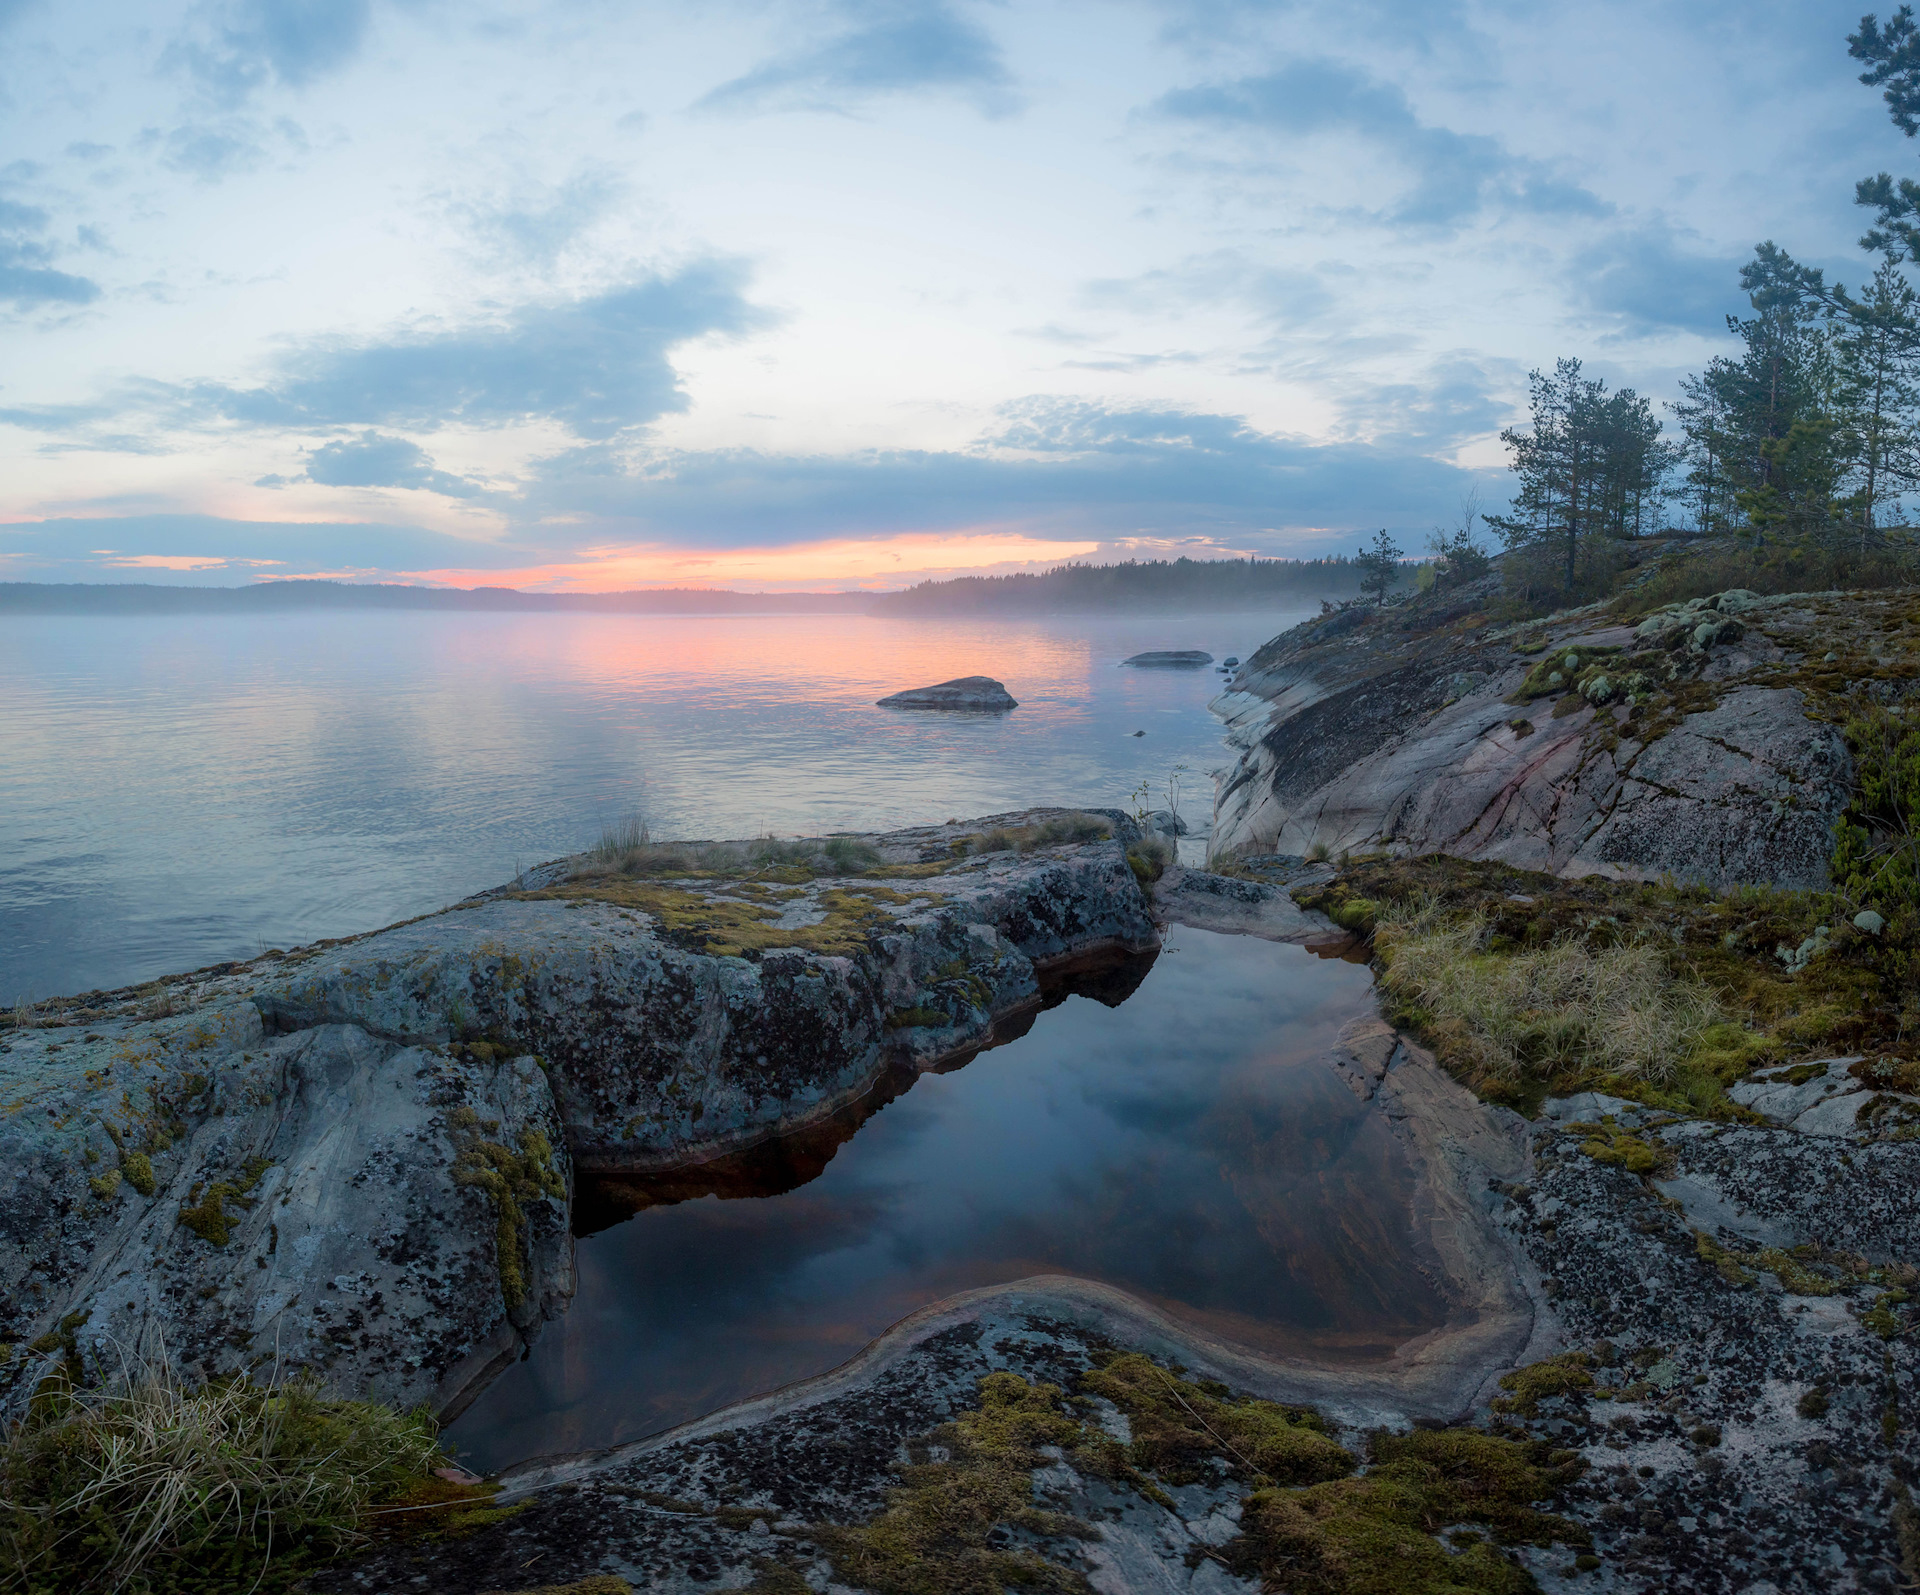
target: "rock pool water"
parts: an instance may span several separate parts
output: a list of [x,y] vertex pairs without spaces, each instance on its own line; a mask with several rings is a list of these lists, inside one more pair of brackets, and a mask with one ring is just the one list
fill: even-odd
[[1069,994],[1022,1035],[949,1073],[894,1084],[898,1094],[825,1130],[701,1174],[583,1193],[588,1222],[610,1225],[579,1241],[579,1292],[571,1310],[452,1427],[467,1460],[490,1469],[537,1454],[592,1448],[636,1438],[838,1365],[906,1314],[962,1290],[1052,1272],[1092,1278],[1127,1291],[1218,1337],[1272,1352],[1369,1361],[1442,1322],[1445,1306],[1419,1269],[1410,1233],[1411,1174],[1392,1136],[1326,1063],[1338,1029],[1367,1003],[1368,971],[1284,945],[1175,927],[1135,990],[1110,975],[1095,997]]

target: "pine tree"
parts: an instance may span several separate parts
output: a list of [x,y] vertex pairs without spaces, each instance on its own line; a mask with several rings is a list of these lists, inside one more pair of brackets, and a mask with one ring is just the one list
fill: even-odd
[[1361,570],[1361,588],[1363,593],[1374,593],[1377,603],[1383,605],[1387,592],[1398,578],[1403,551],[1384,528],[1375,534],[1372,544],[1363,548],[1354,561]]
[[1920,484],[1920,442],[1915,436],[1916,417],[1920,415],[1920,297],[1892,259],[1885,258],[1857,301],[1838,291],[1841,314],[1834,342],[1836,361],[1836,396],[1841,417],[1841,444],[1852,489],[1845,506],[1863,550],[1891,516],[1897,516],[1901,494]]
[[1551,552],[1562,566],[1565,591],[1575,590],[1581,547],[1590,538],[1628,538],[1656,529],[1676,450],[1660,440],[1661,425],[1648,402],[1629,388],[1608,395],[1604,382],[1583,377],[1580,360],[1562,358],[1550,376],[1537,370],[1530,374],[1531,429],[1508,428],[1501,434],[1519,482],[1511,514],[1483,517],[1511,549],[1532,547]]

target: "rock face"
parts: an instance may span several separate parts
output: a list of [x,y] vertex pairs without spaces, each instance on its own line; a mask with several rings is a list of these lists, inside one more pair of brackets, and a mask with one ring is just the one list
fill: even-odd
[[[1592,610],[1507,629],[1478,625],[1471,592],[1420,620],[1355,609],[1333,613],[1273,640],[1252,657],[1214,709],[1226,719],[1238,762],[1217,777],[1214,854],[1379,848],[1410,854],[1439,851],[1561,873],[1819,888],[1825,884],[1834,824],[1851,796],[1852,760],[1827,711],[1885,672],[1860,656],[1877,630],[1898,630],[1910,595],[1753,597],[1743,592],[1670,608],[1629,629]],[[1835,639],[1850,639],[1851,663],[1827,659]]]
[[1212,663],[1213,656],[1205,652],[1193,650],[1175,650],[1171,651],[1149,651],[1129,657],[1121,662],[1124,666],[1148,668],[1200,668]]
[[1116,839],[972,854],[967,838],[1029,835],[1050,816],[1036,811],[861,839],[881,861],[861,876],[820,878],[794,865],[742,879],[651,877],[577,886],[555,867],[415,924],[168,982],[161,1016],[144,993],[101,994],[49,1005],[50,1019],[0,1045],[0,1337],[17,1349],[0,1367],[0,1413],[15,1413],[49,1369],[65,1358],[89,1367],[161,1341],[174,1362],[205,1376],[279,1362],[319,1370],[334,1388],[453,1413],[572,1295],[568,1210],[574,1170],[660,1169],[698,1162],[830,1114],[899,1063],[928,1068],[989,1044],[996,1022],[1039,1002],[1039,976],[1053,963],[1158,945],[1146,901]]
[[899,708],[986,711],[1009,710],[1019,706],[1001,682],[987,676],[969,676],[918,689],[900,692],[876,701],[878,706]]

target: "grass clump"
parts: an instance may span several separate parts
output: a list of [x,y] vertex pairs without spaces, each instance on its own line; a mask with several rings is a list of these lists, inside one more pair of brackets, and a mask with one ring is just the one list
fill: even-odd
[[[1518,1443],[1465,1429],[1374,1435],[1365,1474],[1294,1489],[1256,1489],[1244,1503],[1241,1535],[1225,1547],[1224,1556],[1234,1570],[1294,1595],[1521,1595],[1537,1587],[1526,1570],[1499,1552],[1497,1544],[1566,1544],[1586,1550],[1591,1540],[1577,1524],[1534,1507],[1577,1477],[1583,1465],[1574,1453],[1552,1451],[1542,1442]],[[1470,1524],[1485,1527],[1489,1537],[1453,1535],[1455,1550],[1436,1537],[1441,1529]]]
[[1125,857],[1129,867],[1144,889],[1160,879],[1177,857],[1176,846],[1157,833],[1147,833],[1127,849]]
[[431,1416],[329,1397],[305,1379],[265,1386],[240,1379],[187,1388],[163,1368],[143,1369],[113,1388],[66,1395],[56,1407],[30,1416],[9,1433],[0,1452],[0,1553],[10,1588],[46,1595],[86,1591],[154,1595],[223,1595],[285,1590],[320,1564],[363,1541],[374,1509],[427,1479],[442,1457]]
[[1220,1471],[1264,1484],[1307,1484],[1350,1474],[1356,1459],[1328,1435],[1324,1421],[1314,1411],[1253,1399],[1233,1400],[1225,1386],[1181,1379],[1140,1353],[1125,1353],[1082,1375],[1080,1390],[1113,1401],[1129,1418],[1132,1437],[1127,1456],[1133,1467],[1177,1486],[1214,1479]]
[[[1451,1072],[1482,1095],[1528,1109],[1542,1096],[1595,1087],[1661,1111],[1746,1122],[1757,1116],[1729,1099],[1726,1087],[1758,1071],[1843,1053],[1866,1054],[1882,1090],[1904,1089],[1920,1070],[1920,916],[1892,918],[1879,934],[1852,924],[1853,909],[1835,893],[1562,878],[1488,862],[1433,855],[1417,858],[1348,860],[1333,881],[1297,889],[1298,902],[1347,923],[1373,923],[1375,961],[1390,1018],[1419,1035]],[[1900,1133],[1890,1121],[1876,1133]]]
[[1660,1084],[1671,1082],[1708,1029],[1728,1019],[1721,1001],[1699,982],[1673,971],[1664,952],[1643,939],[1597,946],[1575,936],[1562,936],[1538,949],[1492,953],[1489,921],[1476,911],[1452,913],[1430,902],[1396,905],[1374,931],[1383,987],[1402,1007],[1420,1013],[1427,1029],[1446,1033],[1482,1077],[1505,1082],[1587,1068],[1609,1076],[1634,1076]]
[[955,840],[949,847],[958,856],[979,856],[999,852],[1026,852],[1051,847],[1109,839],[1113,833],[1112,822],[1104,817],[1080,812],[1073,812],[1054,816],[1035,825],[1023,827],[998,827]]
[[1920,580],[1920,566],[1910,534],[1889,535],[1876,547],[1848,549],[1810,545],[1759,544],[1725,541],[1704,548],[1682,549],[1670,554],[1613,599],[1610,607],[1623,618],[1635,618],[1668,605],[1740,588],[1761,595],[1830,591],[1835,589],[1876,590],[1909,586]]
[[1010,1373],[993,1373],[980,1381],[981,1404],[908,1448],[912,1459],[879,1516],[866,1525],[816,1525],[806,1534],[828,1555],[838,1582],[881,1595],[998,1595],[1010,1587],[1072,1595],[1090,1595],[1090,1586],[1080,1573],[1043,1557],[1035,1544],[1094,1535],[1088,1524],[1035,1505],[1031,1471],[1048,1464],[1041,1447],[1075,1448],[1085,1439],[1083,1427],[1066,1409],[1058,1386],[1029,1383]]

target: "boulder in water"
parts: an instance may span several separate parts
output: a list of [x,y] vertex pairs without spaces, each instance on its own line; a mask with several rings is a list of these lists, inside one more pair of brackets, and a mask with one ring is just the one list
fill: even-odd
[[1171,651],[1151,651],[1138,654],[1122,661],[1122,665],[1147,668],[1200,668],[1212,663],[1214,657],[1205,652],[1196,650],[1175,650]]
[[877,701],[878,706],[902,708],[989,711],[1010,710],[1018,705],[1001,682],[985,676],[970,676],[951,680],[928,687],[900,692]]

